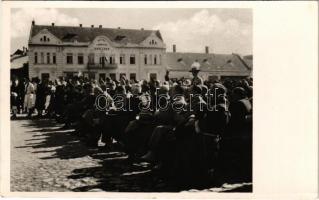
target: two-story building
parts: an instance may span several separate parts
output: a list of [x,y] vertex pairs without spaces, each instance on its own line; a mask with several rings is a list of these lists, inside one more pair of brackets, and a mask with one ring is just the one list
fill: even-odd
[[165,75],[166,67],[163,61],[165,55],[166,47],[159,30],[132,29],[112,28],[104,28],[100,25],[99,27],[84,27],[81,23],[78,27],[66,26],[56,26],[53,22],[51,26],[37,25],[33,20],[29,40],[29,49],[28,53],[29,59],[29,77],[40,77],[41,79],[48,78],[52,80],[62,76],[68,77],[80,74],[91,79],[96,79],[108,77],[119,79],[123,74],[129,79],[146,79],[155,78],[159,80],[163,80]]

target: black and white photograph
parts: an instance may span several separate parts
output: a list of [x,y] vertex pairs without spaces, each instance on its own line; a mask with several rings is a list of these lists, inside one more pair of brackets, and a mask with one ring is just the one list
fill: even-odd
[[265,199],[314,200],[318,195],[318,13],[317,2],[248,2],[244,1],[236,2],[143,2],[27,1],[1,2],[0,67],[0,197],[18,197],[91,198],[95,197],[141,199]]
[[11,191],[58,191],[161,192],[176,192],[193,190],[215,192],[252,192],[252,111],[253,95],[252,13],[251,9],[93,9],[52,9],[48,8],[22,9],[11,9],[11,83]]

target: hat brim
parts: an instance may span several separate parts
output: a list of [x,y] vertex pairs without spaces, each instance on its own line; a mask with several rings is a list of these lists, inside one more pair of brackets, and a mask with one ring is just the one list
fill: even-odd
[[198,72],[202,70],[197,69],[192,69],[188,71],[191,72]]

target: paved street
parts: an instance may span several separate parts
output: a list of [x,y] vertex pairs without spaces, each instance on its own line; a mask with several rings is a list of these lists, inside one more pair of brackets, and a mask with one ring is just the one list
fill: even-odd
[[[19,118],[19,120],[11,121],[11,191],[30,191],[34,192],[47,191],[92,191],[151,192],[176,191],[176,189],[170,187],[157,178],[150,169],[147,163],[128,163],[127,157],[123,152],[113,151],[108,151],[100,149],[89,149],[75,136],[71,134],[73,130],[63,130],[59,128],[63,125],[56,123],[52,120],[45,119],[29,120]],[[251,184],[247,183],[240,183],[231,185],[225,184],[220,188],[212,188],[205,190],[214,192],[231,191],[247,191],[251,190]]]

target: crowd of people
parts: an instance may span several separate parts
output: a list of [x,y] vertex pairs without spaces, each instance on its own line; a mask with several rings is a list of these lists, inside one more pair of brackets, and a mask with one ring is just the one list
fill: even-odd
[[26,113],[30,119],[46,117],[54,119],[64,124],[62,128],[75,130],[74,134],[80,138],[90,148],[95,148],[104,143],[104,149],[121,148],[128,156],[128,160],[133,162],[137,160],[144,161],[152,164],[153,170],[159,173],[162,178],[181,187],[203,186],[213,181],[222,182],[230,179],[235,180],[240,179],[248,182],[252,182],[252,78],[216,80],[204,80],[198,76],[199,70],[191,69],[193,78],[173,80],[169,78],[169,71],[165,77],[165,81],[161,82],[156,80],[127,80],[124,75],[118,80],[107,79],[98,81],[80,77],[74,77],[70,79],[61,78],[55,81],[33,79],[13,80],[11,84],[11,103],[12,119],[16,119],[18,113]]

